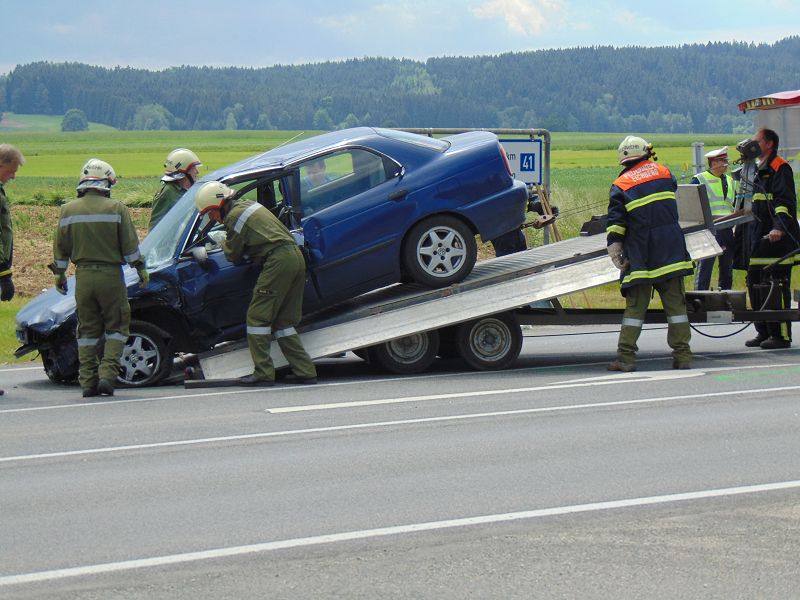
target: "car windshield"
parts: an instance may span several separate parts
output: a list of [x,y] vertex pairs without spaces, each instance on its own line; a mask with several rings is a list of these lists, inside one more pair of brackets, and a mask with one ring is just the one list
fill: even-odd
[[199,186],[195,185],[188,190],[147,235],[140,245],[140,249],[145,258],[146,267],[151,270],[157,269],[169,263],[178,253],[178,248],[184,241],[188,224],[195,217],[194,195]]

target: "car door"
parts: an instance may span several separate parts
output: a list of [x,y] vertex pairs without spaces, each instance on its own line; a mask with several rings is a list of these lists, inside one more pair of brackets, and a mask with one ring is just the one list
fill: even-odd
[[[322,301],[326,303],[353,296],[399,280],[399,247],[405,226],[414,209],[404,203],[405,196],[399,188],[401,165],[389,158],[365,148],[349,148],[319,157],[315,157],[300,165],[296,174],[299,192],[299,205],[310,264]],[[327,180],[313,188],[304,183],[306,165],[314,164],[316,170],[321,159],[326,163]]]
[[246,313],[259,270],[251,263],[233,264],[226,259],[219,244],[226,238],[223,225],[213,223],[205,216],[196,219],[188,239],[187,248],[178,259],[177,270],[179,288],[182,296],[183,312],[194,326],[205,331],[218,331],[221,339],[235,339],[244,335]]

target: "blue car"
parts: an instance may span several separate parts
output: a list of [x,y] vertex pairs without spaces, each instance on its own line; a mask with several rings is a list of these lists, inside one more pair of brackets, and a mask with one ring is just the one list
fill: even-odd
[[[304,250],[307,260],[307,279],[304,300],[305,315],[375,289],[401,282],[415,282],[430,287],[444,287],[461,281],[472,271],[477,255],[476,235],[487,241],[518,228],[524,221],[528,195],[525,184],[513,178],[502,147],[493,133],[478,131],[438,139],[395,130],[363,127],[328,133],[279,147],[210,173],[195,184],[149,233],[140,246],[152,278],[145,289],[138,288],[136,272],[124,267],[132,313],[131,334],[121,360],[120,383],[130,386],[154,385],[170,373],[175,353],[198,353],[224,341],[245,337],[245,314],[259,269],[251,263],[233,264],[226,260],[219,246],[226,236],[223,227],[196,212],[193,197],[201,182],[219,180],[238,190],[238,196],[254,200],[268,208],[286,224]],[[39,350],[48,376],[55,382],[70,382],[77,378],[76,320],[72,281],[68,297],[47,289],[17,314],[17,335],[22,344],[16,356]]]

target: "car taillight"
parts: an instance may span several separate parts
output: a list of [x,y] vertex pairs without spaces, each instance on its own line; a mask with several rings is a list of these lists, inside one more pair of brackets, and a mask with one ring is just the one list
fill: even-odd
[[498,149],[501,155],[507,171],[508,175],[513,178],[513,172],[510,166],[506,153],[504,149],[500,143],[498,143]]

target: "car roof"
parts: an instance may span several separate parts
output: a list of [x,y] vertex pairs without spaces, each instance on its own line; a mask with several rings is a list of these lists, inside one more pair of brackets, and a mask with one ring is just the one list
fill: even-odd
[[359,127],[335,131],[314,136],[300,141],[288,143],[221,168],[203,177],[202,181],[220,180],[235,174],[241,174],[253,171],[279,170],[312,156],[346,146],[361,145],[370,145],[368,141],[374,141],[383,137],[372,127]]

